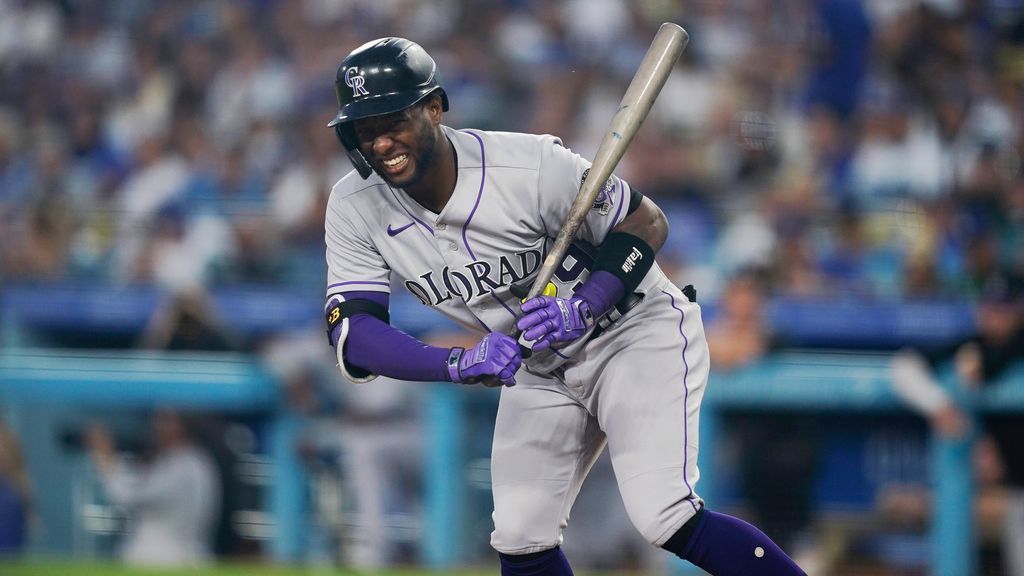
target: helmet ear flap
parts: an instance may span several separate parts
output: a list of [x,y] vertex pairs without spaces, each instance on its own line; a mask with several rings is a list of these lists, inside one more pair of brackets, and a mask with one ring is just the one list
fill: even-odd
[[373,172],[372,168],[364,156],[359,149],[357,139],[353,128],[350,122],[343,122],[334,126],[337,137],[342,144],[353,166],[359,174],[365,181]]

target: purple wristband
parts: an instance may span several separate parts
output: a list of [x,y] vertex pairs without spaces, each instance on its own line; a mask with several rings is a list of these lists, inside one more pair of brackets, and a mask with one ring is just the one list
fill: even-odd
[[448,372],[449,380],[452,382],[459,382],[461,379],[460,370],[459,368],[462,355],[465,353],[465,349],[461,347],[454,347],[449,350],[449,353],[446,362],[446,368]]
[[601,316],[607,312],[625,296],[625,287],[622,281],[616,275],[604,270],[597,270],[591,274],[581,287],[573,294],[587,302],[591,312],[595,319]]

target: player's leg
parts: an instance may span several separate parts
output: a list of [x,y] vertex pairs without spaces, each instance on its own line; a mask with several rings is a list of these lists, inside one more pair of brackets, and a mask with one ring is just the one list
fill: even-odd
[[648,297],[647,301],[610,334],[609,342],[594,341],[606,359],[593,368],[598,385],[594,409],[608,437],[609,450],[625,505],[634,524],[649,541],[687,560],[715,576],[776,575],[804,574],[794,562],[761,531],[741,520],[707,510],[695,491],[699,476],[697,464],[700,407],[709,370],[709,358],[698,305],[690,302],[678,289],[671,287]]
[[494,501],[492,546],[500,553],[502,576],[563,576],[573,574],[561,550],[562,531],[567,524],[569,513],[584,478],[604,446],[604,436],[595,421],[577,401],[559,391],[561,384],[537,378],[521,371],[517,386],[503,389],[495,426],[492,454],[492,489]]

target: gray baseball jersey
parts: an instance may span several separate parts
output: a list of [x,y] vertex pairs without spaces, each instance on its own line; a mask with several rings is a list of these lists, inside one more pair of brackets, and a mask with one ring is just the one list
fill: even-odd
[[[697,416],[709,365],[698,306],[687,299],[654,264],[637,290],[643,300],[596,337],[588,336],[527,359],[516,378],[521,384],[502,390],[492,461],[495,529],[491,544],[504,553],[527,553],[557,546],[579,487],[607,439],[626,507],[638,529],[659,545],[695,513],[699,501],[693,489],[697,478]],[[443,127],[457,154],[458,177],[454,192],[439,215],[428,210],[375,174],[364,181],[353,171],[334,186],[328,205],[326,223],[329,300],[353,291],[390,292],[392,286],[402,286],[419,299],[472,331],[509,333],[520,312],[519,299],[510,292],[511,284],[529,285],[568,212],[589,169],[589,162],[563,147],[557,137],[454,129]],[[592,251],[628,213],[629,184],[614,176],[607,181],[576,236],[578,241],[555,274],[554,287],[566,299],[586,277]],[[345,320],[338,343],[339,367],[347,331]]]

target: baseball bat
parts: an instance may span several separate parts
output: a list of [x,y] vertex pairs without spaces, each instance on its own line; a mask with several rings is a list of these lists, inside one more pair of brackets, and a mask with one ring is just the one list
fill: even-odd
[[616,113],[612,119],[595,156],[589,172],[569,212],[524,301],[541,294],[565,255],[574,237],[602,186],[611,175],[644,120],[665,83],[675,63],[689,42],[688,33],[681,27],[673,23],[662,23],[623,97]]

